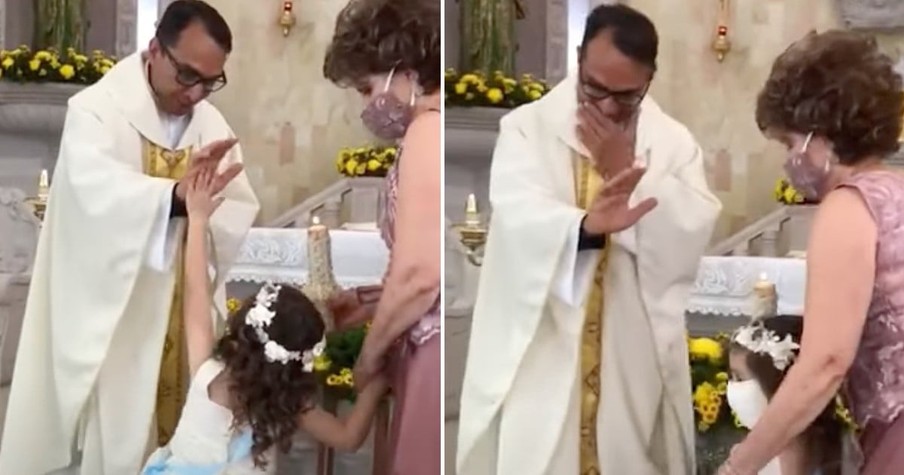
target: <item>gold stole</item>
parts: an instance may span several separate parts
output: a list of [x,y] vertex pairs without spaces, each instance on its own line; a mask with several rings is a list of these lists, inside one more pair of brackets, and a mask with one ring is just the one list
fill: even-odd
[[[607,263],[608,246],[600,255],[593,277],[593,282],[585,303],[585,320],[582,334],[581,349],[581,395],[580,428],[580,475],[597,475],[601,473],[597,447],[597,416],[600,400],[600,377],[602,358],[602,342],[604,299],[603,280]],[[602,179],[586,158],[576,153],[573,157],[573,166],[575,170],[576,203],[584,209],[588,209],[603,183]]]
[[[187,385],[189,378],[185,343],[182,300],[184,271],[181,239],[177,247],[177,255],[174,263],[175,271],[175,284],[162,356],[156,398],[156,422],[158,446],[164,446],[171,438],[181,415],[187,392]],[[192,147],[174,151],[163,148],[142,138],[142,150],[144,173],[154,177],[178,180],[185,175]]]

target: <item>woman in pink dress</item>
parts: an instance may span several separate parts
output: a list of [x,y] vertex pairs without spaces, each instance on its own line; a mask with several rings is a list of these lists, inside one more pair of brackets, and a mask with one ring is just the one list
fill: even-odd
[[819,205],[812,227],[807,256],[807,282],[803,332],[799,356],[747,438],[734,448],[720,475],[753,475],[809,426],[841,389],[847,397],[855,423],[859,425],[860,473],[867,475],[904,474],[904,263],[904,175],[884,165],[884,159],[898,150],[904,109],[901,77],[894,72],[892,60],[880,52],[873,38],[844,30],[809,35],[789,48],[776,61],[757,103],[757,123],[768,137],[785,145],[789,155],[784,167],[793,186]]
[[386,179],[386,193],[380,221],[381,234],[390,250],[390,261],[382,286],[356,289],[341,294],[330,304],[340,324],[346,325],[371,318],[372,323],[354,372],[356,386],[363,389],[384,366],[390,371],[394,402],[391,427],[388,475],[439,475],[441,462],[440,365],[441,201],[441,40],[439,2],[415,0],[353,0],[339,15],[333,40],[325,58],[324,75],[336,84],[357,89],[367,103],[361,117],[366,127],[378,138],[399,144],[400,152]]

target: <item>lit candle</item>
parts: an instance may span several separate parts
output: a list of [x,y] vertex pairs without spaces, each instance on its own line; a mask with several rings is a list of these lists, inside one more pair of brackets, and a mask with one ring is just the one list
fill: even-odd
[[761,273],[759,279],[755,284],[753,290],[754,295],[750,314],[753,321],[769,318],[777,315],[777,297],[775,285],[770,281],[765,273]]
[[316,215],[312,220],[312,224],[308,229],[308,244],[307,248],[308,254],[309,274],[308,283],[317,286],[332,282],[331,251],[331,245],[329,231],[325,225],[321,224],[319,219]]
[[754,286],[754,291],[758,296],[765,297],[770,297],[775,296],[776,292],[776,287],[772,282],[768,280],[768,277],[766,273],[761,273],[759,279]]
[[477,206],[476,199],[475,195],[473,193],[468,196],[466,204],[465,217],[465,225],[474,227],[479,226],[480,222],[480,218]]
[[49,184],[48,171],[44,168],[41,172],[38,187],[38,198],[43,201],[46,201],[49,195]]

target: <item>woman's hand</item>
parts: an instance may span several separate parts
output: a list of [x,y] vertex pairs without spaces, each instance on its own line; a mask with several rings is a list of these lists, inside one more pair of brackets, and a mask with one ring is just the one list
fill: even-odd
[[225,198],[219,197],[214,197],[216,184],[216,174],[211,170],[205,170],[197,174],[194,181],[190,183],[186,196],[186,208],[189,221],[201,221],[206,222],[215,211],[223,202]]
[[384,355],[377,355],[372,352],[365,346],[362,350],[356,362],[353,372],[354,385],[359,393],[377,378],[380,377],[385,365],[385,360]]
[[337,330],[343,330],[363,324],[369,320],[372,316],[373,310],[372,306],[362,304],[358,298],[357,293],[354,289],[340,291],[331,297],[327,302],[327,307],[331,313]]

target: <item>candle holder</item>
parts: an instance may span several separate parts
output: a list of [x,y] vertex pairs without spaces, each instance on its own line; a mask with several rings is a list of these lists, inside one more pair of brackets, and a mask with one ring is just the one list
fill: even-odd
[[464,223],[459,224],[454,227],[459,234],[459,239],[462,245],[465,247],[467,260],[474,266],[482,266],[484,257],[483,253],[488,231],[482,224],[476,203],[476,199],[474,195],[470,194],[467,199]]
[[282,2],[282,10],[277,24],[282,28],[284,38],[288,36],[291,30],[296,25],[296,17],[293,11],[293,0],[286,0]]
[[43,222],[47,206],[49,194],[49,179],[47,169],[41,171],[41,174],[39,179],[37,196],[26,198],[25,203],[32,207],[33,212],[39,221]]

